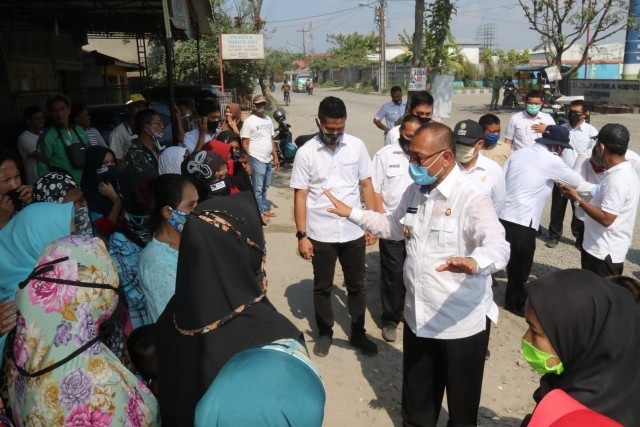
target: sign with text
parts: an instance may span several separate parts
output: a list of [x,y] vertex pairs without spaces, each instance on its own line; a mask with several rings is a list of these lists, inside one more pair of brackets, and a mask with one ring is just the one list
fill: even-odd
[[549,82],[559,81],[562,80],[562,75],[558,67],[559,66],[553,66],[545,68],[545,70]]
[[220,38],[221,56],[223,60],[236,59],[264,59],[264,38],[262,34],[222,34]]
[[571,79],[570,95],[575,96],[583,95],[586,102],[605,102],[613,104],[634,105],[640,104],[640,81],[636,80],[621,80],[587,79]]
[[408,86],[408,91],[421,91],[426,90],[427,81],[428,75],[428,70],[425,66],[425,68],[411,68],[409,81]]

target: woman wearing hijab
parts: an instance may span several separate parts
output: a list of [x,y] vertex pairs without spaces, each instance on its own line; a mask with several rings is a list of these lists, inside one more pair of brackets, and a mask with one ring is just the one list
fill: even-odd
[[236,103],[231,103],[226,106],[224,114],[225,118],[220,127],[221,131],[229,130],[235,132],[233,133],[239,134],[243,123],[242,118],[242,114],[240,105]]
[[228,179],[228,168],[226,160],[219,155],[212,151],[201,150],[190,155],[182,164],[182,175],[189,176],[196,186],[198,193],[200,202],[215,196],[229,195],[231,190]]
[[6,148],[0,147],[0,229],[18,212],[25,206],[32,202],[32,187],[29,185],[23,185],[19,168],[20,162],[18,156]]
[[118,274],[103,243],[99,238],[86,239],[78,235],[55,240],[42,251],[34,270],[21,284],[17,296],[18,318],[10,359],[7,363],[7,383],[9,395],[9,406],[18,425],[82,425],[105,426],[109,425],[150,426],[159,425],[157,401],[148,389],[99,341],[101,325],[111,316],[118,303]]
[[247,173],[240,160],[240,155],[236,159],[234,156],[235,153],[233,145],[216,140],[211,140],[202,147],[203,151],[212,151],[219,155],[226,160],[228,171],[227,175],[230,187],[230,194],[234,194],[243,191],[252,191],[251,180],[249,174]]
[[168,174],[181,174],[181,165],[184,159],[188,157],[190,153],[188,149],[184,147],[172,146],[167,148],[160,154],[158,170],[159,175]]
[[132,168],[126,168],[121,172],[119,180],[120,188],[123,199],[123,219],[114,229],[109,239],[108,249],[117,270],[121,286],[123,290],[126,315],[123,324],[125,336],[129,336],[133,330],[141,326],[151,323],[147,310],[147,305],[145,296],[139,281],[139,258],[141,252],[151,239],[151,234],[149,230],[149,204],[150,192],[149,187],[151,179],[155,176],[155,172],[149,169],[145,171]]
[[260,347],[243,350],[226,363],[196,407],[195,427],[240,426],[272,426],[320,427],[324,417],[325,391],[318,372],[312,363],[304,346],[294,339],[284,339]]
[[260,216],[252,193],[243,192],[232,196],[213,198],[199,205],[184,227],[179,257],[175,294],[156,323],[156,348],[159,364],[160,403],[164,426],[193,426],[196,405],[224,365],[236,354],[245,349],[265,345],[277,340],[291,338],[303,342],[302,334],[286,317],[278,313],[266,296],[266,278],[264,268],[266,254]]
[[[14,300],[18,284],[29,275],[42,249],[52,241],[64,236],[68,236],[75,230],[74,217],[74,208],[72,203],[59,204],[42,202],[31,204],[18,213],[7,225],[0,230],[0,302],[0,316],[2,321],[0,329],[0,350],[4,347],[7,333],[15,327],[15,321],[11,320],[10,309],[15,306]],[[6,314],[2,315],[3,309]]]
[[62,171],[53,171],[47,173],[38,179],[33,188],[33,198],[35,202],[63,203],[74,202],[74,221],[76,228],[75,234],[84,236],[88,238],[93,237],[93,233],[87,203],[81,190],[73,178],[69,173]]
[[118,193],[118,171],[114,152],[104,147],[96,146],[87,149],[81,187],[88,204],[92,224],[100,236],[108,238],[117,223],[122,207],[122,203]]
[[144,294],[147,306],[147,310],[151,323],[155,323],[158,318],[175,292],[177,263],[182,231],[188,216],[194,209],[198,202],[198,193],[195,187],[186,176],[172,174],[166,174],[154,178],[151,183],[152,203],[150,214],[150,223],[151,229],[154,234],[152,239],[140,254],[139,273],[140,284]]
[[[640,359],[640,315],[636,309],[634,298],[629,291],[589,271],[572,269],[557,272],[527,283],[528,298],[525,308],[525,316],[529,327],[522,340],[524,358],[537,371],[543,374],[539,387],[533,395],[538,404],[551,390],[560,389],[588,408],[609,417],[626,426],[640,426],[640,371],[637,364]],[[528,416],[522,426],[528,425]]]

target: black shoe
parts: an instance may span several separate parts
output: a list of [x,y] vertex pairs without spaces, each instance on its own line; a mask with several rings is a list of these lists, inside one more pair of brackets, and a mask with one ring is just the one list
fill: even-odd
[[377,345],[366,336],[364,332],[352,334],[350,340],[350,344],[354,347],[359,348],[364,355],[372,356],[378,354],[378,349]]
[[490,359],[490,350],[488,349],[486,350],[485,361]]
[[325,357],[328,355],[330,347],[332,344],[332,337],[328,335],[321,335],[316,342],[313,349],[314,354],[319,357]]
[[395,325],[390,324],[388,325],[384,325],[382,329],[382,336],[385,341],[390,342],[395,342],[396,340],[396,332],[397,326]]
[[525,318],[524,317],[524,309],[522,308],[514,307],[505,305],[504,308],[507,311],[519,317]]
[[557,247],[558,243],[559,243],[558,239],[553,238],[549,238],[545,245],[548,248],[553,248]]

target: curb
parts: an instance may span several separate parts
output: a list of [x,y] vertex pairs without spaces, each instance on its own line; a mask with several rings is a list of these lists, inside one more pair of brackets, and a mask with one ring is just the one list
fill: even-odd
[[492,89],[455,89],[451,92],[455,95],[456,94],[490,94],[492,93]]

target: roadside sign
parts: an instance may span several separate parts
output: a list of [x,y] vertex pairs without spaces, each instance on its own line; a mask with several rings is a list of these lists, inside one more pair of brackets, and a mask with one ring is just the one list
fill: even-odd
[[548,81],[551,82],[562,80],[562,76],[558,66],[553,66],[545,68],[545,71],[547,75]]
[[426,90],[427,81],[428,75],[428,70],[425,66],[425,68],[411,68],[409,81],[408,88],[409,91],[421,91]]
[[238,59],[264,59],[264,38],[263,34],[221,34],[220,39],[221,59],[225,60]]

